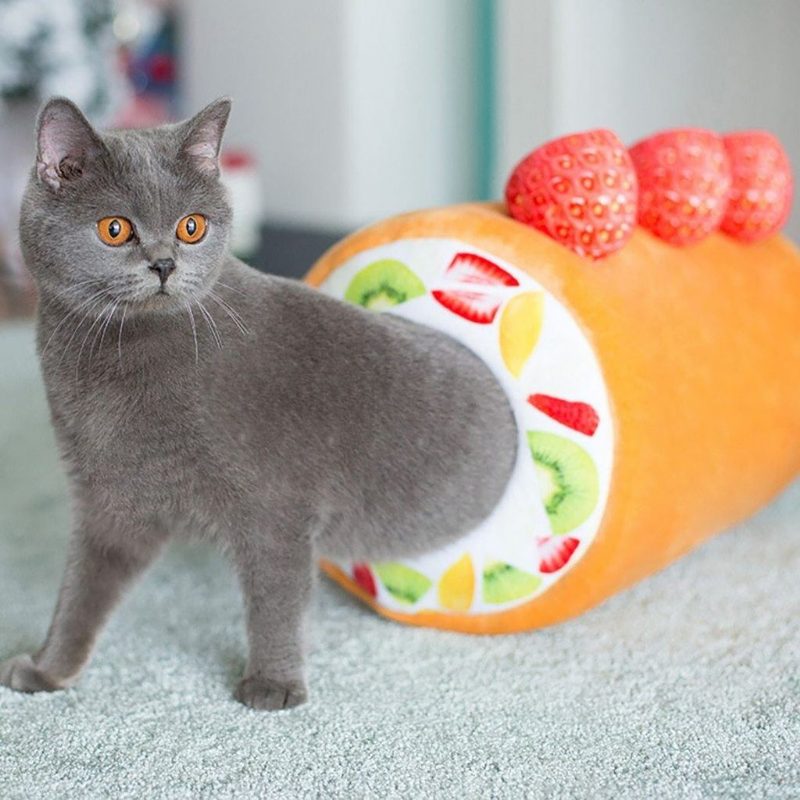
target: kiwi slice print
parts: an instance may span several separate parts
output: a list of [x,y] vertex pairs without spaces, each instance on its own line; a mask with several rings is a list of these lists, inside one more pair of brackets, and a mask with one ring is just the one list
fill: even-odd
[[524,571],[502,562],[495,562],[486,566],[483,572],[483,601],[488,604],[498,604],[508,602],[532,595],[540,585],[542,580],[539,576]]
[[374,569],[386,589],[395,599],[404,604],[413,605],[430,589],[432,582],[423,574],[403,564],[395,562],[385,562],[374,565]]
[[599,497],[599,481],[597,469],[590,455],[578,444],[561,436],[546,432],[528,431],[527,436],[530,450],[535,463],[542,500],[554,534],[565,534],[575,529],[589,517],[597,505]]
[[391,259],[381,259],[370,264],[359,271],[352,280],[345,293],[345,300],[373,310],[384,310],[425,294],[426,289],[423,283],[411,269],[399,260]]

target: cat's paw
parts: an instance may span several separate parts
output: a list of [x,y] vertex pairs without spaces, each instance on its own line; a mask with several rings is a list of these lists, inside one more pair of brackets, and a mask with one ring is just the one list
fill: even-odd
[[65,684],[54,678],[36,667],[30,655],[22,654],[0,663],[0,686],[4,686],[16,691],[29,693],[40,692],[51,692],[65,688]]
[[251,708],[258,710],[279,710],[292,708],[307,702],[307,692],[305,686],[299,682],[289,682],[266,679],[255,677],[243,678],[235,692],[235,697],[238,701]]

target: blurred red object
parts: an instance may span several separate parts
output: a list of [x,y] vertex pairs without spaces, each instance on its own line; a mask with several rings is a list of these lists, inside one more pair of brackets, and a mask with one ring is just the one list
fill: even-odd
[[246,260],[253,257],[258,249],[260,238],[260,230],[263,219],[263,201],[257,163],[251,152],[239,148],[225,149],[220,158],[222,179],[229,191],[234,214],[234,219],[231,243],[232,250],[238,255]]
[[255,168],[256,164],[255,158],[248,152],[240,149],[235,149],[231,150],[226,150],[221,157],[221,165],[223,170],[234,170],[251,168]]
[[138,95],[133,97],[112,120],[111,127],[116,128],[141,128],[154,127],[170,121],[170,115],[168,103],[161,98],[150,96]]

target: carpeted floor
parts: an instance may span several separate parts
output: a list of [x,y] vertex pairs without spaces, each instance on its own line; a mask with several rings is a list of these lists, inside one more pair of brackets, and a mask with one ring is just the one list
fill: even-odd
[[[118,611],[79,687],[56,695],[21,696],[0,688],[0,798],[370,798],[747,798],[799,798],[800,782],[800,486],[796,486],[758,518],[591,613],[559,628],[510,637],[476,638],[405,628],[379,619],[325,581],[318,587],[310,671],[312,702],[299,710],[270,715],[248,711],[230,699],[244,660],[242,615],[232,574],[215,553],[200,546],[177,546],[153,569]],[[36,366],[30,329],[20,326],[0,328],[0,658],[37,646],[48,623],[64,554],[68,509]]]

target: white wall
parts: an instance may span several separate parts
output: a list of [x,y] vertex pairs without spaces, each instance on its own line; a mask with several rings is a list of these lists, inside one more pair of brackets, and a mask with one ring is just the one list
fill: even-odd
[[187,0],[184,62],[188,110],[194,110],[218,94],[229,94],[235,99],[228,140],[254,149],[262,167],[267,215],[272,220],[340,229],[403,210],[464,200],[474,196],[477,187],[474,50],[477,39],[474,0],[318,0],[312,3],[289,0]]
[[374,219],[400,211],[461,201],[474,197],[477,190],[476,138],[478,127],[474,112],[478,105],[475,55],[477,36],[474,3],[465,0],[352,0],[345,4],[346,32],[345,51],[346,122],[348,209],[352,221]]
[[554,71],[552,67],[554,46],[554,10],[552,0],[498,0],[496,63],[497,118],[495,128],[495,194],[500,197],[510,170],[527,152],[553,136],[555,96]]
[[266,2],[262,0],[186,0],[182,17],[185,28],[183,61],[188,113],[192,113],[218,95],[230,95],[235,100],[226,141],[252,149],[260,162],[269,218],[335,227],[345,200],[345,131],[346,93],[341,80],[346,23],[340,2]]

